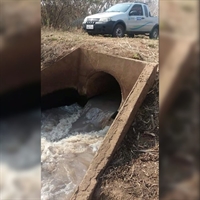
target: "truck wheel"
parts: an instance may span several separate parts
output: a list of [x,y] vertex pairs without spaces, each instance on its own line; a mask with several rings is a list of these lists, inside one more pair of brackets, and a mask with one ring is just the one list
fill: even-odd
[[114,28],[112,35],[114,37],[124,37],[124,32],[125,32],[124,28],[121,24],[117,24]]
[[159,36],[159,31],[158,27],[155,27],[151,32],[149,36],[150,39],[157,39]]

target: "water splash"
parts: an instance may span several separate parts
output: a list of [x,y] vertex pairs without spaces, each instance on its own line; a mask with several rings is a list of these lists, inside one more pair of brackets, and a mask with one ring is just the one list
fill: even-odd
[[42,181],[41,198],[42,200],[53,199],[69,199],[77,186],[79,185],[89,166],[95,154],[98,150],[102,142],[105,135],[109,128],[109,126],[105,126],[102,130],[97,131],[85,132],[69,132],[74,122],[76,122],[80,117],[83,110],[76,104],[72,106],[67,106],[46,111],[42,115],[42,128],[41,132],[42,136],[41,143]]

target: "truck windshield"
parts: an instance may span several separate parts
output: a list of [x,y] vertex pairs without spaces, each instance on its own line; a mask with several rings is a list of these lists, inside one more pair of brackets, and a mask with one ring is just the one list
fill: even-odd
[[106,10],[105,12],[126,12],[129,8],[131,5],[132,4],[117,4],[113,6]]

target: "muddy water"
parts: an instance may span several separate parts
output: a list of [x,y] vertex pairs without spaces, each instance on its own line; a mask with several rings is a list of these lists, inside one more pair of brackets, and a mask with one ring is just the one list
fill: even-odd
[[111,116],[115,113],[119,106],[120,102],[120,96],[117,94],[108,94],[91,99],[84,108],[82,108],[76,104],[47,110],[42,113],[42,125],[41,132],[42,136],[41,145],[42,179],[41,200],[53,199],[70,199],[72,194],[83,178],[93,158],[100,146],[104,137],[107,132],[112,121]]

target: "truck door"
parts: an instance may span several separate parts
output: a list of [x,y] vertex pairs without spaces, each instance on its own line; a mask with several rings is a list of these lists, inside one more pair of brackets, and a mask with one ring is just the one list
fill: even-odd
[[134,4],[130,11],[128,15],[127,30],[128,31],[141,32],[142,28],[143,27],[145,23],[144,21],[145,17],[144,16],[144,12],[141,4]]
[[150,32],[153,27],[154,23],[153,22],[152,17],[149,16],[150,11],[149,13],[148,9],[146,5],[143,5],[144,16],[143,17],[144,19],[142,20],[143,24],[143,25],[140,30],[143,32]]

